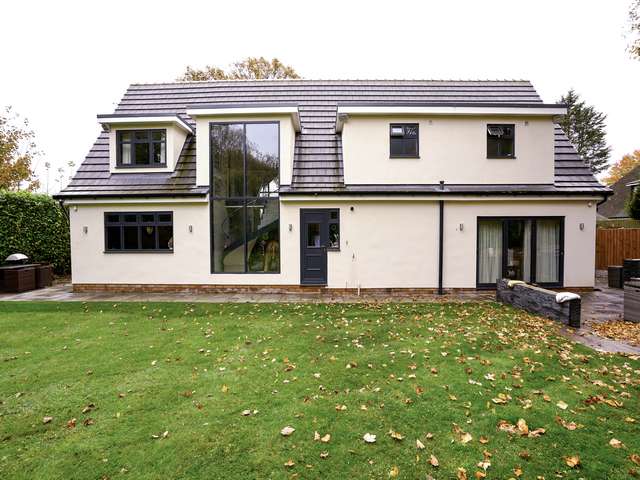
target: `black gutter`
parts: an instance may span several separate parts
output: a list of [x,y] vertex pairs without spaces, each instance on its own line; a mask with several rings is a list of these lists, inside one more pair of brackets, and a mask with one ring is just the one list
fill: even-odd
[[286,196],[309,195],[313,196],[334,195],[355,195],[357,196],[378,195],[401,196],[399,195],[418,196],[441,196],[446,195],[463,196],[467,195],[492,197],[493,196],[546,196],[553,197],[580,196],[591,195],[608,197],[614,193],[609,190],[578,191],[538,190],[525,191],[521,190],[514,191],[504,190],[487,191],[487,190],[468,191],[470,190],[458,191],[449,189],[441,191],[435,189],[427,191],[413,190],[397,191],[399,190],[389,191],[381,190],[377,191],[371,190],[350,190],[341,188],[334,190],[285,190],[279,192],[281,196]]
[[[443,286],[443,255],[444,241],[443,234],[444,206],[444,200],[439,200],[439,247],[438,270],[438,295],[444,295]],[[444,191],[444,181],[440,181],[440,189]]]

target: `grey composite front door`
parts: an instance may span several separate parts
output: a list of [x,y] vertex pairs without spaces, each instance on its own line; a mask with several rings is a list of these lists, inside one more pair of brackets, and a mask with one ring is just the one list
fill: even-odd
[[329,242],[329,228],[328,226],[330,211],[322,209],[300,209],[301,243],[300,253],[301,271],[301,284],[306,285],[327,285],[327,249]]

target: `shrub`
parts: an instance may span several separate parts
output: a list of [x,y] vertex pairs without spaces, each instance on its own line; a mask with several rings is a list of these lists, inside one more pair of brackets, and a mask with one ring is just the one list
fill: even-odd
[[640,219],[640,188],[634,188],[632,193],[628,201],[626,206],[626,210],[628,214],[631,218],[636,220]]
[[52,263],[57,274],[67,274],[70,270],[70,239],[67,212],[54,200],[48,195],[25,192],[9,192],[0,190],[0,264],[9,255],[13,253],[22,253],[28,256],[30,261]]

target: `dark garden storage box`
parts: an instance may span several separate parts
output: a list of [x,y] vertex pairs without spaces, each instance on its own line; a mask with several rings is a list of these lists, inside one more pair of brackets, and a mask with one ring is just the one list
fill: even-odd
[[635,278],[625,283],[624,288],[624,320],[637,323],[640,322],[640,278]]
[[632,278],[640,278],[640,259],[623,259],[624,277],[624,282],[628,281]]
[[42,288],[47,287],[52,285],[53,277],[53,270],[52,265],[41,264],[36,267],[36,288]]
[[36,269],[32,267],[27,267],[19,268],[13,267],[15,268],[4,269],[2,277],[2,289],[7,292],[22,292],[32,290],[36,288]]
[[623,266],[608,266],[608,286],[611,288],[623,288]]

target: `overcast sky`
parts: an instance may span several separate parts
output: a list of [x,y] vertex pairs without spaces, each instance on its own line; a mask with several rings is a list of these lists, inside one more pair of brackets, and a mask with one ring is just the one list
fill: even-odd
[[[274,1],[137,1],[81,2],[20,0],[3,2],[0,35],[0,106],[9,105],[31,121],[38,142],[53,170],[72,161],[79,165],[99,132],[95,114],[111,112],[130,83],[172,81],[189,65],[199,67],[209,64],[223,66],[248,56],[278,57],[307,78],[492,79],[529,79],[546,102],[556,101],[571,87],[608,116],[608,140],[613,148],[612,161],[640,146],[640,61],[631,61],[626,52],[627,9],[631,0],[585,1],[538,0],[534,2],[436,1]],[[45,186],[43,158],[37,168]],[[50,178],[50,192],[60,187]]]

